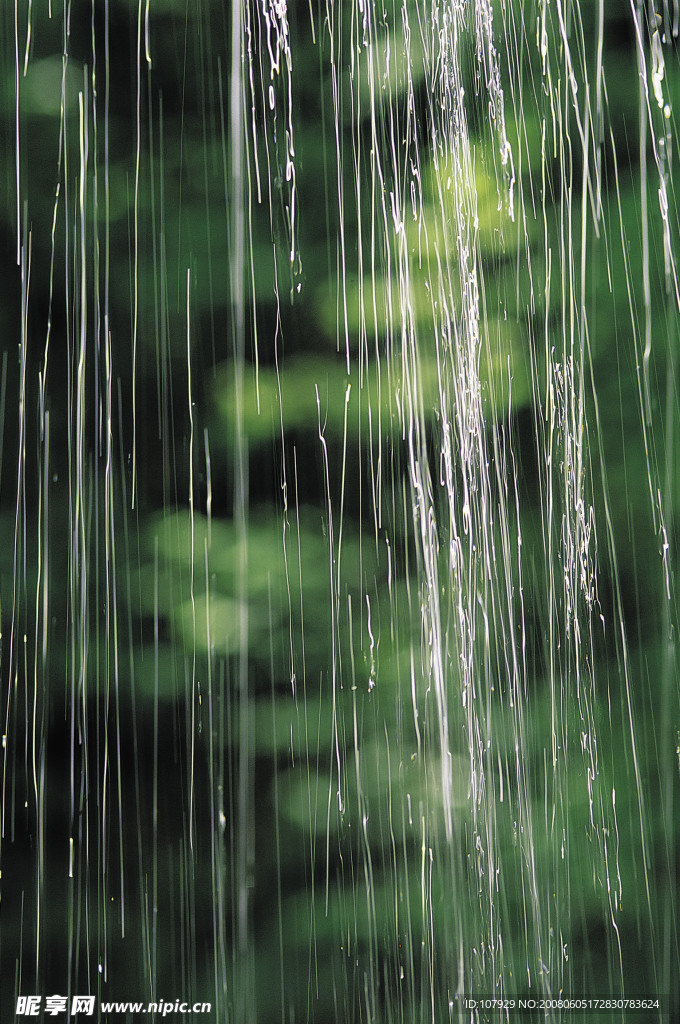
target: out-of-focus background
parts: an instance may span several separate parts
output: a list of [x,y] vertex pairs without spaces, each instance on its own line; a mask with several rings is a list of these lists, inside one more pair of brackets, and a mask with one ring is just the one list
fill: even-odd
[[678,1014],[677,853],[680,744],[676,642],[678,217],[675,200],[678,6],[581,2],[248,2],[236,12],[221,0],[22,0],[1,9],[0,137],[3,157],[0,442],[2,681],[2,1020],[12,1020],[18,994],[96,994],[99,1000],[210,1000],[215,1021],[467,1021],[460,996],[643,996]]

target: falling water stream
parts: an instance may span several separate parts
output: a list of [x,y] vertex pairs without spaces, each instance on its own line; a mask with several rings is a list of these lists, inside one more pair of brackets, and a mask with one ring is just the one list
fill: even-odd
[[678,214],[674,186],[680,85],[678,0],[386,0],[16,0],[1,9],[4,281],[0,415],[2,735],[0,872],[2,1020],[195,1018],[223,1022],[406,1022],[673,1019],[680,1011],[677,914],[680,703],[676,657]]

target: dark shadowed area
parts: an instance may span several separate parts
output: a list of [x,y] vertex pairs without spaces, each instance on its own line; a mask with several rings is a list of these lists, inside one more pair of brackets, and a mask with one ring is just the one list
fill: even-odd
[[680,693],[677,662],[678,350],[678,1],[530,0],[15,0],[0,9],[1,256],[0,497],[1,748],[0,775],[0,1020],[201,1020],[232,1024],[674,1020],[680,1015],[678,900],[680,777]]

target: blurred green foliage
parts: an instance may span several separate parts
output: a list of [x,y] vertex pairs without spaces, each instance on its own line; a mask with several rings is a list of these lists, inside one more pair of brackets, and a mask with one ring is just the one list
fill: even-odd
[[[601,179],[602,211],[594,225],[588,196],[582,210],[583,151],[565,81],[547,87],[536,42],[541,5],[495,3],[495,37],[503,68],[507,129],[516,175],[514,221],[499,187],[497,140],[474,52],[471,15],[463,44],[473,175],[462,184],[422,130],[423,217],[407,221],[373,266],[357,258],[371,189],[355,143],[371,144],[369,107],[402,112],[410,76],[419,113],[427,117],[422,44],[413,33],[407,69],[401,14],[388,4],[392,64],[377,96],[370,91],[365,62],[351,70],[356,27],[348,16],[339,29],[337,143],[327,15],[319,5],[288,5],[293,45],[292,91],[302,272],[289,259],[290,192],[285,173],[285,90],[278,79],[274,112],[266,111],[266,57],[255,56],[256,111],[246,110],[250,252],[245,272],[249,347],[242,383],[235,369],[232,281],[228,4],[153,0],[149,8],[151,68],[137,42],[138,3],[110,1],[111,59],[104,65],[102,6],[73,2],[66,64],[61,19],[35,4],[27,74],[20,80],[21,178],[32,245],[30,396],[37,409],[38,373],[47,372],[55,437],[74,421],[67,386],[74,367],[75,255],[80,95],[89,103],[88,218],[102,251],[105,231],[110,245],[108,325],[102,327],[103,262],[88,270],[90,445],[93,462],[103,457],[103,338],[111,332],[118,459],[115,535],[131,520],[115,583],[121,654],[114,687],[103,623],[101,562],[92,589],[91,705],[113,694],[125,707],[123,752],[115,755],[130,777],[116,796],[126,813],[110,871],[133,863],[127,939],[110,955],[117,966],[148,957],[147,879],[158,869],[168,927],[157,936],[157,977],[168,986],[189,975],[197,992],[214,987],[214,871],[224,870],[229,1003],[239,983],[237,863],[240,753],[247,747],[254,853],[251,933],[258,1019],[362,1020],[369,983],[383,993],[378,1020],[425,1020],[431,971],[452,985],[459,942],[491,961],[502,952],[478,947],[490,912],[471,882],[488,870],[484,850],[468,851],[476,815],[517,788],[516,749],[532,766],[534,823],[498,833],[498,907],[512,976],[525,978],[533,928],[548,936],[557,919],[575,990],[615,988],[617,955],[607,948],[602,923],[616,914],[624,975],[635,989],[649,990],[654,923],[664,920],[664,887],[677,867],[677,825],[659,809],[659,779],[675,778],[673,715],[663,703],[664,581],[656,485],[666,479],[673,511],[677,500],[675,382],[666,383],[678,312],[666,296],[657,189],[648,138],[648,181],[640,184],[636,43],[625,13],[604,5],[604,124],[591,123],[587,153]],[[488,698],[495,745],[483,795],[474,790],[454,640],[443,669],[450,710],[450,766],[441,763],[422,609],[428,599],[414,533],[404,421],[413,374],[399,371],[398,339],[409,323],[419,338],[417,369],[425,439],[437,475],[447,396],[433,332],[455,317],[461,282],[455,252],[456,197],[464,187],[475,199],[475,262],[481,305],[477,370],[486,432],[512,442],[520,495],[524,575],[507,584],[524,594],[529,641],[526,734],[521,732],[504,677],[504,637],[480,638],[479,662],[493,664],[499,683]],[[545,576],[545,480],[561,468],[542,466],[548,354],[563,352],[585,310],[587,499],[597,509],[599,587],[588,666],[598,677],[598,701],[591,710],[601,738],[591,800],[615,805],[620,835],[596,833],[578,738],[591,734],[577,700],[565,714],[571,747],[554,773]],[[592,71],[597,4],[567,4],[580,96]],[[5,261],[10,264],[16,232],[11,151],[13,75],[3,75]],[[652,345],[649,375],[651,421],[645,424],[641,359],[645,332],[641,188],[649,205]],[[243,432],[250,502],[245,543],[232,511],[237,432]],[[53,542],[68,507],[69,452],[55,451]],[[68,677],[68,593],[55,600],[55,667]],[[50,803],[56,852],[45,874],[62,872],[67,812],[64,796]],[[138,520],[129,515],[132,389],[137,397]],[[534,858],[541,923],[527,923],[522,870]],[[63,738],[67,685],[61,678],[44,726]],[[680,95],[675,41],[670,40],[663,85],[673,112]],[[189,891],[207,922],[192,936],[177,904]],[[566,637],[559,639],[561,701],[574,697]],[[451,857],[455,894],[429,871],[434,856]],[[196,876],[179,895],[171,886],[190,874],[187,835],[197,830]],[[103,108],[106,79],[110,89],[110,148],[105,195]],[[453,310],[436,307],[436,272],[451,277]],[[340,268],[336,146],[340,149],[345,265]],[[13,559],[3,554],[2,616],[12,604]],[[564,67],[554,11],[546,46],[552,67]],[[461,846],[447,844],[441,829],[444,802],[451,806]],[[558,844],[546,808],[562,806],[570,827]],[[25,593],[35,592],[35,539],[28,538]],[[92,564],[101,554],[104,515],[87,538]],[[603,877],[593,877],[582,848],[600,849]],[[442,515],[439,558],[448,579],[446,516]],[[212,821],[215,776],[220,775],[222,823]],[[41,363],[49,311],[53,342],[48,369]],[[190,777],[202,830],[188,823]],[[160,789],[160,810],[152,832],[145,810]],[[641,866],[644,852],[653,882],[647,908]],[[208,833],[224,840],[224,861],[209,851]],[[201,724],[194,751],[186,740],[193,714]],[[104,493],[102,469],[90,492],[94,508]],[[621,629],[633,651],[624,678]],[[10,366],[8,394],[18,395],[18,370]],[[569,879],[568,893],[549,889],[555,877]],[[240,663],[245,662],[249,694],[240,692]],[[457,901],[459,934],[450,927],[452,901]],[[188,394],[187,336],[194,391]],[[115,719],[96,704],[107,731]],[[636,761],[645,803],[637,804]],[[509,543],[519,563],[516,523]],[[634,743],[622,707],[636,724]],[[501,551],[501,528],[488,526]],[[672,512],[664,527],[676,539]]]

